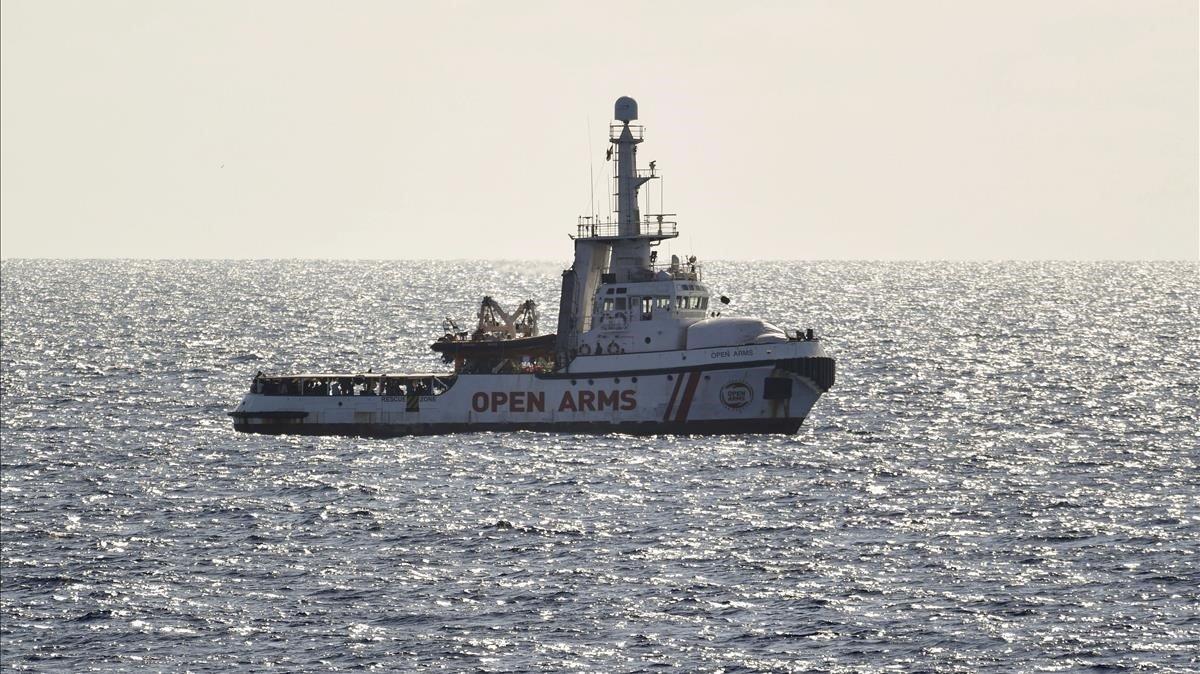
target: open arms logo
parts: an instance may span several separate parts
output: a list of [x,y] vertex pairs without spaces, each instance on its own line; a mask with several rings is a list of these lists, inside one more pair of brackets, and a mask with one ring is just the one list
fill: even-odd
[[746,382],[736,381],[725,385],[720,390],[719,397],[722,404],[731,409],[737,409],[745,406],[754,400],[754,391]]

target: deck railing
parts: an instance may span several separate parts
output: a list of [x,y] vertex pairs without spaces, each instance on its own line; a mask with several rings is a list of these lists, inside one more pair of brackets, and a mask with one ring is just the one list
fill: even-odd
[[[629,124],[629,130],[634,140],[643,140],[644,134],[644,126],[636,124]],[[622,135],[624,124],[610,124],[610,140],[618,140]]]
[[[577,223],[577,233],[576,238],[616,238],[622,236],[620,232],[621,223],[610,220],[599,220],[586,216],[580,216]],[[673,220],[666,220],[665,217],[673,217],[674,214],[646,215],[638,225],[638,236],[673,238],[678,236],[677,222]]]
[[[681,261],[677,264],[654,264],[647,268],[634,270],[625,269],[625,278],[616,278],[611,282],[635,282],[650,281],[662,278],[661,274],[665,273],[669,280],[702,282],[702,268],[700,263]],[[606,268],[601,272],[606,275],[613,273],[612,268]]]

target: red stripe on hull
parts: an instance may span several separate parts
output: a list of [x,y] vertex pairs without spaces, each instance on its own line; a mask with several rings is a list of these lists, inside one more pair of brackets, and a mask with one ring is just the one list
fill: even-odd
[[675,421],[681,423],[687,420],[687,416],[689,412],[700,377],[700,370],[690,373],[688,381]]
[[680,374],[675,376],[675,385],[665,412],[662,421],[667,422],[670,418],[683,380],[684,376]]

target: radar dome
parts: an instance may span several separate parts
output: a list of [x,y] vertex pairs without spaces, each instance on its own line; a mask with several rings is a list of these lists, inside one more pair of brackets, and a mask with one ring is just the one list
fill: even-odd
[[638,115],[637,102],[633,99],[626,96],[619,97],[615,104],[615,109],[614,118],[624,122],[629,122],[638,119]]

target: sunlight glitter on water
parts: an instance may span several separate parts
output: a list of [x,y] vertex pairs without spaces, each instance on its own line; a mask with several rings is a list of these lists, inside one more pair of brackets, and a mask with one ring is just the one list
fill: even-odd
[[629,671],[664,666],[690,671],[1066,671],[1096,668],[1192,672],[1200,639],[1200,492],[1196,476],[1200,295],[1196,264],[713,263],[707,274],[736,289],[734,310],[818,331],[839,363],[839,380],[795,437],[699,438],[490,434],[390,440],[246,436],[233,433],[226,417],[255,370],[436,368],[427,347],[446,314],[467,318],[485,291],[508,304],[530,297],[553,307],[558,270],[477,263],[382,263],[363,276],[353,262],[3,262],[2,642],[6,667],[43,670],[420,669]]

